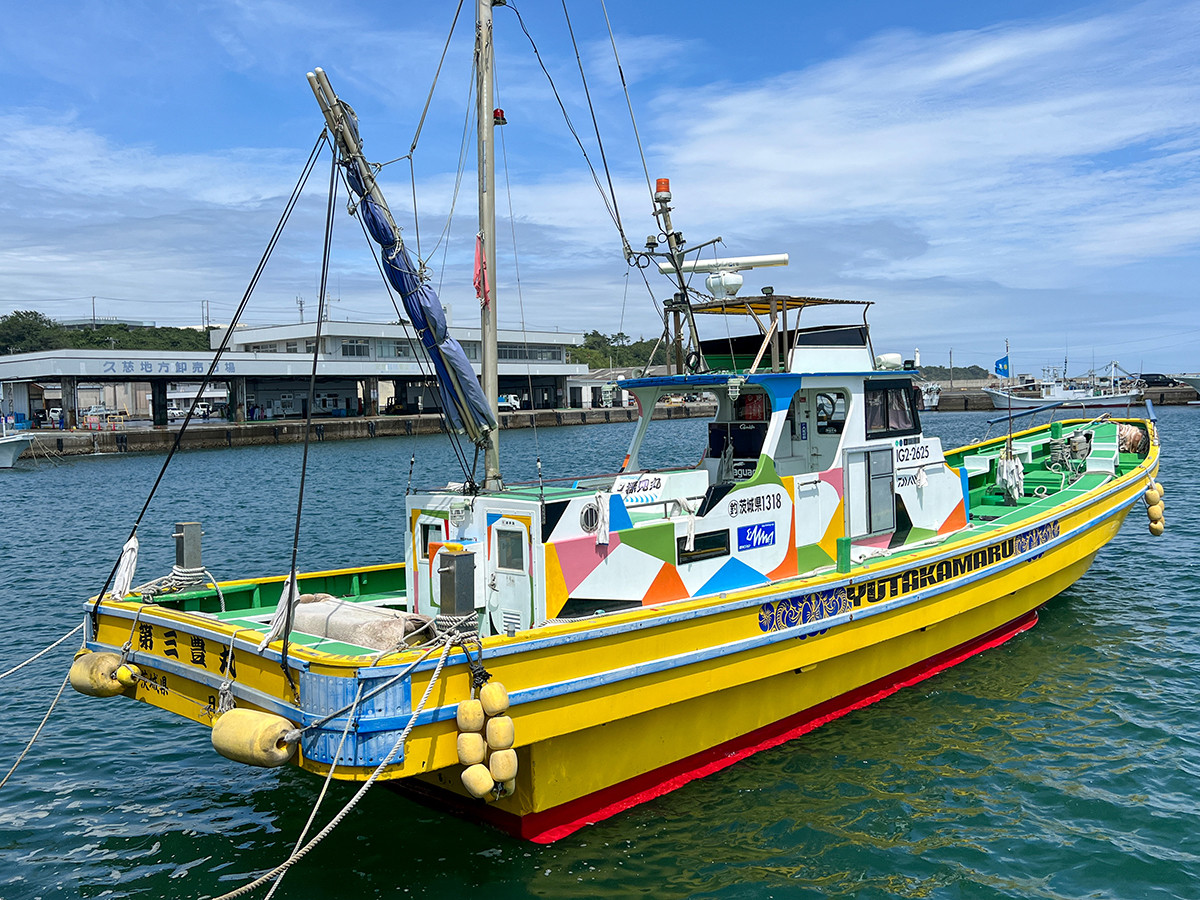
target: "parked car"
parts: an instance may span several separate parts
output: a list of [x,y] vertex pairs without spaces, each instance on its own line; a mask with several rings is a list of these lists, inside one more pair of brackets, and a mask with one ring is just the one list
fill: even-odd
[[168,407],[166,411],[168,420],[171,421],[180,420],[186,417],[186,411],[177,407]]
[[1144,373],[1140,375],[1140,381],[1148,387],[1169,387],[1178,384],[1174,379],[1166,375],[1158,373]]
[[61,407],[54,407],[49,409],[48,416],[51,423],[57,423],[62,416],[63,411]]

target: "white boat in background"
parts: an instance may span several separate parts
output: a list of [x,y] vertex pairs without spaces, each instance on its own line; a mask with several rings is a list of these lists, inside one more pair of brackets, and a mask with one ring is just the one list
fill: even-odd
[[938,409],[941,391],[942,390],[940,384],[932,382],[928,382],[920,384],[921,395],[924,409],[928,411],[935,411]]
[[1200,392],[1200,374],[1183,374],[1173,376],[1175,380],[1186,383],[1198,392]]
[[1141,401],[1143,391],[1136,385],[1122,391],[1117,390],[1117,372],[1122,371],[1116,362],[1109,363],[1109,375],[1102,378],[1091,372],[1079,378],[1067,378],[1065,361],[1062,370],[1052,369],[1044,370],[1042,380],[1031,384],[1001,388],[985,388],[983,392],[990,397],[996,409],[1029,409],[1060,403],[1077,408],[1125,408]]
[[33,442],[32,436],[25,433],[17,432],[9,434],[7,428],[7,416],[3,408],[4,394],[3,385],[0,383],[0,468],[12,468],[18,458]]

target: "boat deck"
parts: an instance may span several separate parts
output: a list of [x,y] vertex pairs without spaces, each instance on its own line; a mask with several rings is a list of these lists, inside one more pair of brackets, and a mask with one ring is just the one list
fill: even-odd
[[[1093,433],[1091,453],[1069,473],[1051,459],[1051,434],[1048,426],[1015,436],[1012,448],[1024,467],[1024,495],[1013,505],[1007,505],[996,487],[995,473],[1005,440],[1001,438],[946,453],[946,463],[967,470],[970,527],[916,545],[900,546],[872,555],[870,559],[854,564],[877,564],[938,545],[951,545],[1034,518],[1074,500],[1135,468],[1143,458],[1140,454],[1119,452],[1116,421],[1089,424],[1088,430]],[[227,608],[222,612],[215,590],[205,588],[157,598],[158,603],[208,617],[239,630],[266,634],[282,590],[283,576],[264,580],[240,581],[222,585]],[[325,593],[353,603],[408,611],[404,564],[396,564],[302,575],[299,582],[301,593]],[[566,500],[611,484],[612,475],[564,483],[514,485],[505,489],[506,494],[522,499]],[[380,651],[317,635],[292,631],[290,643],[324,655],[359,657]],[[637,509],[635,521],[666,514]],[[1076,421],[1064,429],[1064,435],[1086,423]]]

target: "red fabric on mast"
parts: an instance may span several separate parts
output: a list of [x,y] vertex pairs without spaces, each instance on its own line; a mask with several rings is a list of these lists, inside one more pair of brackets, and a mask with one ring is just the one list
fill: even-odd
[[475,253],[474,286],[482,307],[487,307],[490,302],[490,292],[487,271],[487,267],[482,238],[482,232],[477,234]]

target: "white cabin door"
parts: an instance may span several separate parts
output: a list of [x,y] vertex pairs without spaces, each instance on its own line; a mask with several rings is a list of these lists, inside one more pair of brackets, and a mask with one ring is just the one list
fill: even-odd
[[528,526],[523,522],[503,516],[492,525],[488,549],[488,582],[487,595],[488,633],[501,634],[530,628],[532,623],[532,555],[530,551],[530,536]]

